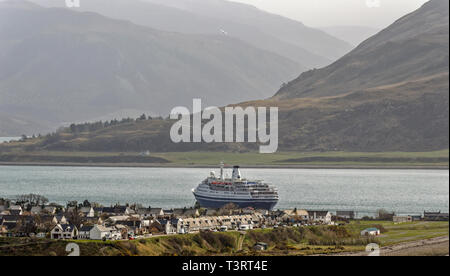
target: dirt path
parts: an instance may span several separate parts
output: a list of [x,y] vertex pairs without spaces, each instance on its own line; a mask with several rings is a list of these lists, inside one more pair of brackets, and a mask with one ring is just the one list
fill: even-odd
[[243,244],[245,237],[246,233],[244,232],[240,232],[240,236],[238,242],[238,251],[241,251],[242,250]]
[[[449,236],[444,236],[446,237],[441,237],[424,240],[415,241],[402,243],[395,245],[384,247],[380,249],[380,256],[428,256],[432,255],[436,256],[448,256],[449,252]],[[368,256],[369,252],[357,252],[355,253],[348,253],[338,254],[334,256]]]

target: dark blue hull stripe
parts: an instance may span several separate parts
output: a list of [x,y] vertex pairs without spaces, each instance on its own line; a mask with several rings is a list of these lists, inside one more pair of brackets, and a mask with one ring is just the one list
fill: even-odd
[[224,206],[229,203],[236,204],[238,207],[243,208],[252,207],[258,209],[272,210],[279,201],[276,199],[271,200],[269,199],[241,199],[219,198],[213,198],[201,196],[194,194],[195,197],[202,207],[213,208],[220,208]]

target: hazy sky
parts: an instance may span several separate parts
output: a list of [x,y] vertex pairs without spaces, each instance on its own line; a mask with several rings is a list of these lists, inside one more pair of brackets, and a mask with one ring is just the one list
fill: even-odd
[[251,4],[261,9],[298,20],[310,26],[318,27],[340,25],[359,25],[380,28],[386,27],[397,19],[410,12],[418,8],[428,0],[234,0],[232,1]]

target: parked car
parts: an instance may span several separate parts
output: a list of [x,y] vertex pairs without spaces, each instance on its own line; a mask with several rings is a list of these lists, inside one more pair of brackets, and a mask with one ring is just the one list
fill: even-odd
[[227,232],[228,231],[228,227],[226,226],[221,226],[219,231],[222,232]]
[[250,230],[250,226],[248,225],[241,225],[239,228],[239,230],[244,231]]

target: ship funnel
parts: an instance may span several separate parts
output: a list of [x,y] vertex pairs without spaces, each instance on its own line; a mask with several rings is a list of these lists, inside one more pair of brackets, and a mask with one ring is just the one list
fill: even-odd
[[241,178],[240,167],[238,166],[234,166],[233,169],[232,179],[235,180],[240,180]]

